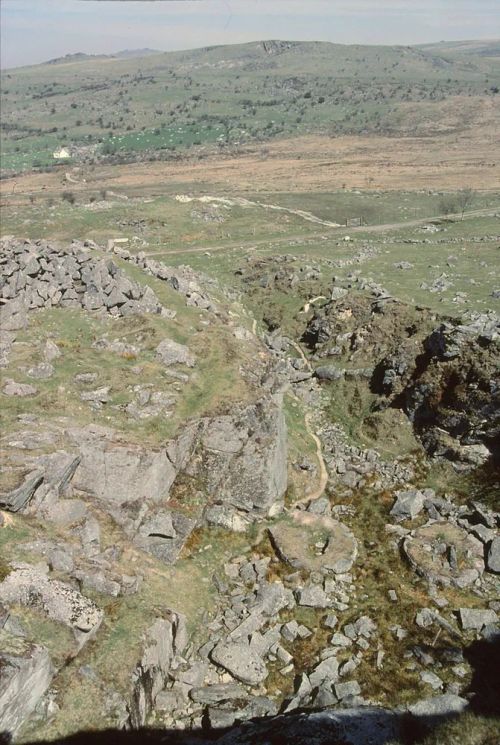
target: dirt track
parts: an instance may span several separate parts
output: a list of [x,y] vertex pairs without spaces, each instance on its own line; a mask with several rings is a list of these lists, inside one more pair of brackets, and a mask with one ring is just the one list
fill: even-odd
[[[205,244],[200,247],[186,247],[169,250],[161,249],[145,253],[145,257],[154,257],[184,254],[226,251],[242,248],[246,250],[258,248],[260,246],[269,246],[270,242],[274,246],[281,243],[288,244],[292,241],[308,241],[322,238],[326,232],[325,228],[321,232],[293,235],[288,234],[282,237],[274,237],[270,239],[255,240],[245,243],[241,240],[237,242],[209,245]],[[409,228],[427,224],[433,220],[448,219],[460,219],[462,214],[456,213],[445,215],[437,215],[416,220],[347,228],[343,226],[329,229],[332,237],[340,238],[347,233],[354,234],[358,232],[367,233],[375,233]],[[464,214],[464,218],[491,214],[492,208],[468,211]]]

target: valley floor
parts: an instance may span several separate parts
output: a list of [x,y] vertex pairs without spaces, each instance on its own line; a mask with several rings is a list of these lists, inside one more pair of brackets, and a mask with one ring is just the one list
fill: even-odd
[[[59,168],[56,173],[25,174],[4,181],[1,185],[2,195],[56,193],[68,185],[77,192],[103,188],[123,190],[127,194],[160,194],[184,187],[201,192],[209,186],[221,195],[233,192],[297,192],[334,191],[342,189],[378,189],[387,190],[422,189],[455,190],[468,186],[482,190],[500,189],[500,184],[496,120],[492,119],[472,130],[427,137],[406,137],[350,136],[330,137],[315,135],[248,146],[225,154],[214,154],[199,160],[187,157],[178,162],[161,163],[152,162],[113,166],[82,166],[80,173],[69,181],[65,177],[65,166]],[[492,113],[497,109],[492,101]]]

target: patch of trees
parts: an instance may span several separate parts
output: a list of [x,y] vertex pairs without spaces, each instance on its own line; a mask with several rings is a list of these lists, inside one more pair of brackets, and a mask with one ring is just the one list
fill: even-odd
[[68,202],[69,204],[73,204],[76,202],[76,198],[74,192],[68,191],[64,191],[62,194],[62,200]]
[[468,186],[463,188],[454,194],[446,194],[442,196],[439,202],[439,210],[442,215],[456,214],[460,213],[462,220],[467,209],[469,209],[473,203],[476,197],[476,192],[472,187]]

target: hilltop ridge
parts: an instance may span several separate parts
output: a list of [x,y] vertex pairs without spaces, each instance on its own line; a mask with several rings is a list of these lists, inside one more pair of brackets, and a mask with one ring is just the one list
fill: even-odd
[[161,51],[147,48],[140,49],[122,50],[118,52],[109,54],[90,54],[82,52],[73,53],[69,53],[63,56],[47,60],[41,64],[51,65],[56,64],[60,64],[90,60],[109,59],[121,59],[140,58],[162,53]]
[[486,56],[484,46],[464,53],[432,45],[427,48],[403,46],[371,46],[310,42],[270,40],[158,54],[151,50],[123,51],[111,56],[71,55],[47,64],[5,71],[2,77],[2,165],[4,175],[54,164],[53,152],[68,145],[76,162],[155,160],[177,159],[192,151],[199,155],[230,147],[316,133],[333,137],[344,135],[431,135],[476,130],[498,120],[499,107],[495,105],[500,83],[499,56]]

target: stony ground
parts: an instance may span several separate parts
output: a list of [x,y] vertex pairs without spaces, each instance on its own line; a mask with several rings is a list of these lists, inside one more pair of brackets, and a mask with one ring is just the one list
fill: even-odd
[[[361,241],[334,258],[291,254],[233,255],[230,265],[206,272],[175,265],[121,243],[25,241],[7,237],[2,243],[2,452],[0,598],[2,647],[0,724],[20,742],[65,736],[77,730],[150,726],[171,730],[219,729],[258,718],[263,729],[242,729],[230,742],[250,742],[283,727],[301,733],[295,711],[325,710],[325,714],[307,714],[308,740],[366,742],[367,727],[374,742],[404,739],[408,720],[421,723],[458,713],[493,715],[498,688],[480,650],[498,644],[500,548],[498,502],[499,324],[488,289],[474,303],[450,303],[453,314],[397,297],[365,269],[386,248]],[[442,298],[447,277],[423,293]]]

